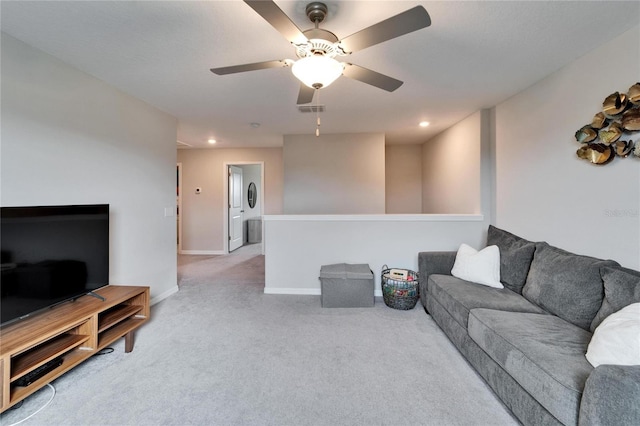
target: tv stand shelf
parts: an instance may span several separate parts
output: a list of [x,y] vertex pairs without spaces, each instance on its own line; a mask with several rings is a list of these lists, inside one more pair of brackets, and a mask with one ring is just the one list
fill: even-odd
[[112,327],[116,324],[138,313],[142,308],[142,306],[134,305],[119,305],[114,308],[104,313],[99,316],[99,326],[98,333],[101,333],[106,330]]
[[49,340],[35,348],[14,357],[11,363],[11,380],[12,382],[29,372],[60,355],[80,345],[88,340],[90,336],[84,335],[64,334]]
[[[118,286],[110,285],[95,291],[106,301],[90,296],[80,297],[74,301],[61,304],[41,313],[9,325],[0,329],[0,376],[2,376],[2,388],[0,388],[1,413],[120,338],[125,337],[125,353],[133,350],[135,330],[150,318],[149,287]],[[48,362],[62,356],[63,363],[26,386],[19,386],[15,383],[22,377]]]

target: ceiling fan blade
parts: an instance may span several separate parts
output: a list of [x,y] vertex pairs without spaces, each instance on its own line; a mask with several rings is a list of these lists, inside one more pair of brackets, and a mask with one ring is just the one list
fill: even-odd
[[315,93],[315,89],[309,87],[304,84],[301,83],[298,97],[297,102],[298,105],[311,103],[313,99]]
[[431,22],[430,16],[422,6],[417,6],[413,8],[380,22],[351,35],[341,40],[340,45],[345,52],[353,52],[364,49],[371,46],[409,33],[430,26]]
[[277,5],[272,0],[260,0],[254,1],[248,0],[244,0],[246,4],[250,6],[255,11],[286,38],[287,40],[296,45],[308,42],[307,38],[302,32]]
[[354,64],[345,63],[343,74],[345,76],[368,84],[390,92],[394,91],[401,86],[404,82],[393,78]]
[[250,71],[266,69],[271,68],[286,67],[290,65],[290,62],[287,60],[276,60],[272,61],[269,61],[254,63],[232,66],[225,67],[215,68],[210,69],[213,73],[218,75],[222,75],[245,72]]

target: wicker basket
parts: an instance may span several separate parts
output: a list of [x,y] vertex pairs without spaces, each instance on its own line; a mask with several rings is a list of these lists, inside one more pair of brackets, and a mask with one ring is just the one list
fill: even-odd
[[403,270],[406,274],[406,276],[395,273],[399,270],[390,269],[384,264],[381,276],[381,283],[383,298],[386,305],[392,308],[402,310],[409,310],[414,308],[419,298],[419,287],[418,274],[410,270]]

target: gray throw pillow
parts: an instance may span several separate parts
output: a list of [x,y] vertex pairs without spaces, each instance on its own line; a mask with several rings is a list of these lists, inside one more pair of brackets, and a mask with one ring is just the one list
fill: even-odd
[[601,307],[591,324],[592,333],[596,328],[605,318],[614,313],[631,304],[640,302],[640,272],[622,267],[603,267],[600,271],[604,284],[604,299]]
[[500,274],[502,284],[507,288],[519,294],[522,294],[522,289],[525,284],[534,253],[536,244],[503,230],[490,225],[488,231],[487,242],[487,246],[497,245],[500,252]]
[[522,293],[524,297],[551,313],[565,320],[586,330],[590,330],[590,325],[601,306],[604,296],[604,288],[602,279],[600,275],[600,267],[609,266],[619,266],[616,262],[609,260],[603,260],[571,253],[542,242],[536,244],[536,249],[527,280]]

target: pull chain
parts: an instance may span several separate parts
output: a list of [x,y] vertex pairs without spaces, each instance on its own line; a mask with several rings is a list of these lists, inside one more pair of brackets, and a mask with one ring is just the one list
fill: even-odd
[[320,95],[320,90],[316,88],[316,103],[317,121],[317,125],[315,133],[316,137],[319,137],[320,133],[320,114],[319,116],[320,108],[320,103],[319,99]]

